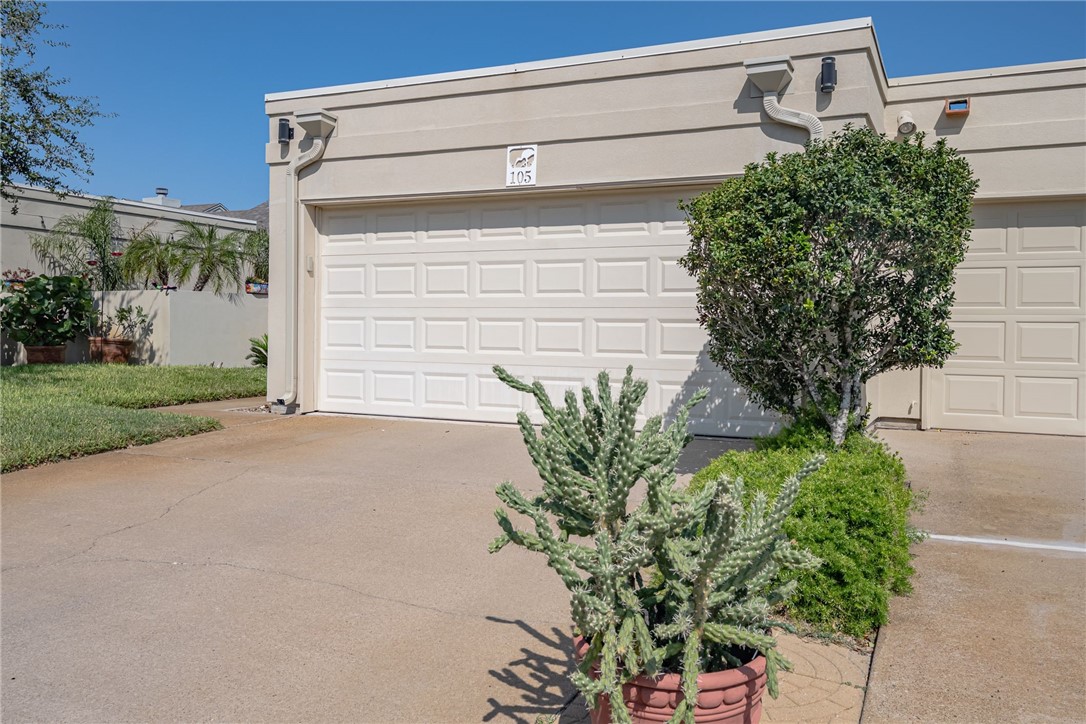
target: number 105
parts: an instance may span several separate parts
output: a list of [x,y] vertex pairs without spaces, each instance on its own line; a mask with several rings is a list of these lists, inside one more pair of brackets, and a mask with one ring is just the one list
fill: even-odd
[[517,169],[509,172],[509,179],[508,183],[511,185],[529,185],[533,183],[532,170],[530,169]]

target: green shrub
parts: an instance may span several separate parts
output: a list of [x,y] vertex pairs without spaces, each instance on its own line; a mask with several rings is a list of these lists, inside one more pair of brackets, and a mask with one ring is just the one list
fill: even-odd
[[826,464],[806,479],[783,530],[798,547],[808,549],[825,563],[814,571],[781,572],[782,580],[797,579],[798,591],[784,609],[788,616],[826,634],[841,633],[862,638],[887,621],[889,597],[909,593],[912,570],[908,545],[919,538],[908,522],[909,512],[919,503],[906,484],[904,463],[881,443],[857,432],[849,435],[840,449],[834,449],[827,429],[816,420],[801,420],[777,435],[757,441],[753,452],[728,451],[697,474],[690,484],[695,491],[720,475],[743,476],[748,496],[762,491],[773,497],[781,481],[800,470],[813,451],[826,452]]
[[250,346],[250,351],[246,358],[255,367],[267,368],[268,364],[268,334],[265,334],[260,337],[249,338]]
[[27,279],[7,296],[0,300],[0,325],[15,340],[27,345],[62,345],[88,330],[94,312],[89,286],[86,280],[77,276],[53,276],[39,275]]

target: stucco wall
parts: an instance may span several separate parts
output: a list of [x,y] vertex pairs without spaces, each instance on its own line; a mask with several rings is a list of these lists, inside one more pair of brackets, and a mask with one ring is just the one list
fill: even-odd
[[[0,246],[0,271],[24,267],[38,273],[49,273],[35,258],[31,246],[32,236],[47,234],[62,216],[85,214],[98,199],[71,195],[61,199],[46,191],[17,187],[13,190],[20,197],[17,213],[13,213],[11,203],[3,200],[0,218],[0,232],[2,239]],[[248,231],[256,228],[255,222],[192,212],[140,202],[133,202],[117,199],[113,208],[125,240],[133,233],[152,223],[152,230],[167,236],[177,231],[181,220],[187,219],[201,224],[215,225],[226,231],[235,230]]]
[[[1086,61],[1069,61],[965,73],[915,77],[891,81],[884,122],[888,129],[896,129],[898,115],[903,111],[910,111],[919,130],[931,139],[944,138],[968,158],[980,182],[977,200],[1079,195],[1086,193]],[[946,99],[971,98],[969,115],[949,118],[943,114]]]
[[[947,140],[966,154],[981,181],[979,199],[1073,198],[1086,196],[1086,61],[892,80],[886,79],[873,29],[861,23],[830,32],[795,29],[791,36],[722,43],[718,46],[645,53],[600,62],[589,61],[446,78],[368,83],[364,89],[324,89],[268,97],[271,265],[269,398],[289,388],[284,350],[275,343],[284,337],[289,305],[298,304],[299,365],[303,405],[312,383],[316,342],[316,284],[306,262],[316,256],[315,225],[323,207],[456,196],[490,199],[552,191],[715,183],[771,152],[799,151],[807,133],[769,120],[749,83],[743,61],[772,56],[789,55],[794,67],[793,80],[780,99],[783,106],[818,115],[829,133],[849,123],[864,124],[893,137],[900,111],[910,109],[920,129]],[[297,274],[299,292],[293,300],[284,297],[286,163],[311,146],[301,131],[289,146],[275,143],[277,121],[319,108],[336,115],[339,121],[322,160],[300,173]],[[875,382],[869,391],[875,416],[919,417],[920,372],[895,373]],[[507,145],[538,143],[538,185],[528,190],[504,187],[504,156]],[[837,58],[838,86],[832,96],[818,92],[821,57]],[[973,97],[973,111],[963,122],[942,116],[946,97]]]
[[[212,365],[230,367],[246,367],[251,364],[246,358],[250,347],[249,338],[262,336],[268,330],[268,303],[266,297],[241,294],[223,299],[207,292],[175,291],[168,295],[154,290],[115,291],[95,294],[95,306],[105,314],[112,314],[120,306],[142,307],[150,321],[150,329],[136,338],[131,361],[138,364],[169,365]],[[65,361],[72,363],[89,361],[87,338],[80,338],[68,344]],[[3,347],[3,364],[20,364],[26,361],[20,345],[5,341]]]
[[[283,351],[275,343],[284,338],[289,301],[276,291],[285,288],[284,208],[287,161],[311,146],[300,130],[289,147],[275,143],[277,120],[319,107],[337,116],[337,126],[323,159],[300,173],[299,183],[301,243],[297,260],[300,350],[316,348],[315,284],[305,262],[316,255],[314,223],[320,208],[342,202],[377,201],[450,195],[483,196],[579,189],[712,183],[741,172],[744,165],[769,153],[799,150],[808,136],[805,130],[766,122],[760,93],[753,91],[742,62],[753,58],[790,55],[795,77],[780,99],[783,106],[818,114],[830,131],[850,122],[880,128],[884,114],[881,66],[870,27],[829,33],[472,78],[268,101],[269,129],[271,271],[269,397],[289,388]],[[505,189],[505,146],[527,142],[539,144],[538,185],[531,189]],[[830,53],[837,58],[839,84],[832,96],[817,91],[822,57]],[[300,379],[311,380],[313,362],[308,352],[300,354]],[[311,391],[303,384],[303,399]]]

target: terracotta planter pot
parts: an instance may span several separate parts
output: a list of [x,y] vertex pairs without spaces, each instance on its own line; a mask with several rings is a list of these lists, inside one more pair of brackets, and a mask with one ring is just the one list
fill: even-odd
[[39,346],[25,345],[27,364],[63,364],[65,360],[65,351],[66,347],[64,345],[54,346]]
[[132,340],[106,339],[99,337],[89,337],[90,357],[92,361],[98,361],[106,363],[119,363],[124,364],[128,363],[133,344]]
[[[705,673],[698,677],[699,692],[695,709],[695,721],[699,723],[726,724],[758,724],[762,710],[762,698],[766,685],[765,658],[759,654],[751,663],[736,669]],[[677,674],[665,674],[655,678],[640,676],[623,686],[623,700],[635,724],[668,722],[678,703],[684,699],[681,689],[681,677]],[[591,712],[591,724],[611,724],[611,704],[609,697],[601,696],[598,707]],[[577,660],[581,662],[589,644],[580,636],[574,640]]]

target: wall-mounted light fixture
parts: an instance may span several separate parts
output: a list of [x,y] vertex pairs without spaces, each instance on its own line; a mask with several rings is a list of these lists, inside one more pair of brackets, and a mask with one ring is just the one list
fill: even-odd
[[901,112],[897,119],[897,129],[899,134],[903,136],[908,136],[916,132],[917,128],[916,124],[912,116],[911,112],[906,110]]
[[278,122],[278,142],[281,144],[289,144],[294,137],[294,130],[290,125],[289,119],[281,118]]
[[947,117],[964,116],[968,115],[970,111],[970,98],[960,98],[956,99],[946,99],[944,112]]
[[831,56],[822,58],[822,65],[820,85],[821,92],[826,93],[832,93],[835,89],[837,82],[837,74],[835,57]]

